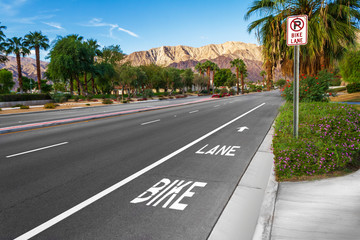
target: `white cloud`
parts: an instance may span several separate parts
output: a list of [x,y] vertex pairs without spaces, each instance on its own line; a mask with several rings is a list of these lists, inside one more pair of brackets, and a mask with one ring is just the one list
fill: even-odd
[[0,3],[0,13],[1,13],[8,16],[12,16],[17,14],[18,12],[18,8],[25,4],[28,0],[1,0]]
[[61,24],[53,22],[42,22],[42,23],[52,27],[56,28],[60,30],[61,30],[65,29],[61,26]]
[[139,36],[135,33],[129,30],[119,27],[119,25],[117,24],[112,24],[103,22],[102,19],[96,18],[92,18],[94,19],[90,20],[88,24],[83,25],[83,26],[92,27],[110,27],[109,30],[109,37],[113,38],[113,31],[115,30],[122,31],[134,37],[138,38]]
[[17,18],[9,20],[11,22],[19,23],[24,24],[35,24],[37,20],[41,20],[53,18],[55,16],[53,15],[41,15],[37,16],[24,18]]

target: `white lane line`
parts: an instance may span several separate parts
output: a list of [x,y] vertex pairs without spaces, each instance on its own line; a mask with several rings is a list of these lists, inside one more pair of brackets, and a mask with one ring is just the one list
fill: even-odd
[[159,119],[151,121],[148,122],[142,123],[139,125],[145,125],[153,123],[158,122],[161,120]]
[[219,107],[221,105],[216,105],[213,107]]
[[199,111],[200,110],[196,110],[189,112],[189,114],[195,113]]
[[128,183],[161,164],[194,145],[215,133],[236,121],[259,108],[266,104],[264,102],[256,107],[241,115],[217,128],[197,139],[181,148],[159,160],[139,171],[126,178],[84,201],[64,212],[58,215],[53,218],[29,231],[13,240],[27,240],[31,238],[54,225],[70,216],[75,213],[91,204],[107,195]]
[[8,158],[9,158],[25,154],[38,151],[54,147],[66,144],[68,144],[68,142],[63,142],[61,143],[60,143],[44,147],[31,150],[15,154],[7,156],[5,157]]

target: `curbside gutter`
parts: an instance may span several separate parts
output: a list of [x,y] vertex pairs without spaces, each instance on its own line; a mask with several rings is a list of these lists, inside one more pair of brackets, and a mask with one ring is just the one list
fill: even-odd
[[0,134],[8,133],[13,132],[32,129],[50,126],[52,126],[64,124],[84,121],[109,117],[123,115],[133,113],[143,112],[155,110],[168,108],[187,105],[208,101],[215,100],[211,98],[206,98],[204,99],[198,100],[184,103],[167,105],[154,107],[150,108],[146,108],[131,110],[122,111],[110,113],[102,114],[98,114],[89,116],[72,118],[66,119],[49,121],[22,125],[12,126],[8,127],[0,128]]

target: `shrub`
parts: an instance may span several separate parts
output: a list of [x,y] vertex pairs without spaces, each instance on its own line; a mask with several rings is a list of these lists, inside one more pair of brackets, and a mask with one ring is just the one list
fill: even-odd
[[169,92],[164,92],[163,96],[164,95],[165,96],[169,96]]
[[170,99],[174,99],[176,97],[172,96],[169,96]]
[[23,101],[40,100],[47,100],[51,99],[50,95],[48,94],[1,94],[0,97],[0,102],[6,102],[19,101]]
[[229,91],[230,95],[235,95],[236,92],[232,87]]
[[113,102],[113,101],[109,99],[105,99],[101,102],[104,104],[112,104]]
[[145,89],[143,93],[143,97],[145,98],[154,96],[154,91],[153,93],[152,89]]
[[86,106],[90,106],[89,102],[88,104],[87,102]]
[[130,101],[126,100],[122,100],[121,103],[128,103]]
[[222,88],[220,92],[220,94],[224,94],[228,93],[228,90],[226,88]]
[[30,107],[26,105],[22,105],[21,104],[20,109],[29,109]]
[[275,123],[275,132],[273,140],[273,150],[275,157],[275,169],[278,180],[287,180],[296,177],[311,176],[331,173],[337,171],[345,171],[360,167],[360,144],[359,140],[360,128],[360,112],[349,105],[343,104],[313,102],[311,103],[301,103],[299,111],[299,139],[293,138],[293,108],[292,103],[287,102],[280,110],[280,114]]
[[346,87],[348,93],[360,92],[360,83],[350,83],[352,84],[348,84]]
[[1,111],[2,111],[1,107],[0,110]]
[[52,103],[46,103],[44,106],[45,109],[55,109],[57,105],[58,106],[59,105]]
[[73,97],[74,101],[77,102],[79,101],[80,97],[77,95]]
[[71,96],[72,95],[61,93],[53,93],[55,94],[51,95],[51,97],[54,101],[56,103],[62,103],[67,101]]
[[91,101],[93,99],[93,95],[87,95],[86,98],[87,101]]
[[262,91],[262,87],[261,86],[257,86],[256,90],[258,91],[256,92],[261,92]]
[[191,88],[187,90],[187,93],[193,93],[192,89]]
[[[299,80],[299,102],[323,102],[328,101],[326,92],[328,91],[329,87],[329,82],[335,78],[334,74],[327,71],[323,70],[316,76],[308,76],[302,75]],[[293,101],[293,82],[287,81],[288,82],[282,90],[284,92],[283,95],[287,101]]]

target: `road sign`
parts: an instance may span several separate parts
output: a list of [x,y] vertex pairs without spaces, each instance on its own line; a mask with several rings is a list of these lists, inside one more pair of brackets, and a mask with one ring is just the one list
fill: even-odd
[[287,18],[287,35],[286,33],[287,39],[287,45],[289,46],[306,45],[308,40],[308,17],[305,15],[300,15],[296,16],[291,16]]

